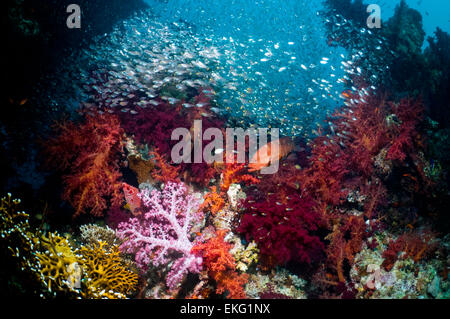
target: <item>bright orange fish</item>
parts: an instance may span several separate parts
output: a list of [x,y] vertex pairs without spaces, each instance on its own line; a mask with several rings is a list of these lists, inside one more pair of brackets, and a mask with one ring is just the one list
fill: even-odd
[[343,91],[342,94],[344,97],[348,98],[352,97],[351,96],[349,92],[350,91]]
[[[294,150],[295,145],[291,138],[287,137],[283,137],[278,140],[268,143],[260,148],[253,156],[250,161],[248,165],[248,171],[253,172],[261,169],[267,166],[271,163],[277,161],[286,156]],[[271,156],[271,149],[274,142],[278,142],[279,144],[278,156],[275,158],[271,158],[276,156]]]
[[138,195],[139,193],[139,189],[130,185],[126,183],[122,183],[123,189],[125,195],[125,199],[127,203],[126,206],[131,212],[134,215],[139,215],[140,213],[141,204],[141,200]]

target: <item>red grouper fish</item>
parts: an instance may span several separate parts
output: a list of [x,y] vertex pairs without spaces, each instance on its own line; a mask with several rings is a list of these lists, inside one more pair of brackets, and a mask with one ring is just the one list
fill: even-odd
[[[286,156],[294,150],[295,144],[293,140],[289,137],[283,137],[277,140],[272,141],[259,148],[257,152],[253,155],[248,166],[248,171],[252,172],[260,170],[265,167],[269,166],[269,164],[278,161],[282,158]],[[275,153],[272,157],[271,150],[273,143],[279,143],[278,157]]]
[[138,215],[142,212],[140,211],[141,205],[141,200],[139,196],[138,197],[139,191],[139,189],[130,185],[126,183],[122,183],[123,189],[125,195],[125,199],[127,203],[125,207],[129,209],[133,215]]

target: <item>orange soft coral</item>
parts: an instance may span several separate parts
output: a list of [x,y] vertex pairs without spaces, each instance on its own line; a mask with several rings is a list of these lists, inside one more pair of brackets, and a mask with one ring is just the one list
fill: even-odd
[[174,166],[169,164],[166,159],[162,156],[157,148],[153,151],[149,152],[149,156],[151,156],[155,162],[155,166],[151,173],[152,178],[158,181],[165,183],[169,181],[176,182],[180,181],[179,177],[180,166]]
[[225,200],[224,199],[221,195],[223,194],[217,194],[216,186],[212,186],[210,192],[207,193],[204,197],[204,201],[200,207],[200,210],[209,210],[213,216],[223,208],[225,204]]
[[238,274],[236,271],[236,266],[234,257],[230,253],[229,251],[232,245],[224,241],[225,231],[218,231],[215,237],[210,239],[205,243],[196,244],[192,249],[193,253],[201,255],[203,258],[203,265],[206,269],[210,278],[212,278],[216,283],[216,293],[219,294],[227,293],[226,297],[230,299],[242,299],[246,297],[244,286],[248,279],[247,274]]
[[255,177],[249,174],[242,174],[245,169],[245,164],[233,163],[226,163],[224,169],[222,173],[221,185],[221,192],[226,192],[232,183],[233,184],[242,182],[246,183],[255,184],[259,183],[259,180]]
[[47,140],[46,149],[49,163],[67,173],[63,176],[64,184],[63,199],[67,200],[75,209],[74,217],[87,212],[100,217],[109,204],[116,206],[122,204],[123,196],[121,189],[119,166],[119,157],[123,150],[123,132],[115,115],[96,113],[92,115],[86,115],[84,123],[63,123],[59,125],[60,133],[58,137]]
[[[326,250],[327,256],[327,266],[330,271],[328,274],[330,280],[336,279],[335,283],[339,282],[343,283],[346,282],[346,276],[344,272],[344,264],[352,265],[354,257],[362,248],[364,239],[366,238],[366,226],[362,216],[351,216],[347,218],[342,218],[339,222],[334,225],[333,230],[327,237],[330,243]],[[333,278],[335,274],[338,278]]]

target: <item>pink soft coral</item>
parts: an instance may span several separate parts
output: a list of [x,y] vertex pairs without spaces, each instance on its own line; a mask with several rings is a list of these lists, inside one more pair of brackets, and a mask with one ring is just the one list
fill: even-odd
[[194,244],[190,240],[190,230],[193,223],[198,222],[201,216],[198,210],[198,202],[192,195],[188,195],[186,187],[181,183],[168,182],[162,192],[154,189],[151,193],[144,189],[140,194],[142,203],[147,209],[139,216],[119,224],[117,234],[124,242],[120,247],[123,252],[134,253],[136,263],[141,270],[146,271],[149,265],[158,266],[166,265],[175,258],[166,279],[167,286],[172,289],[176,288],[188,272],[196,273],[201,270],[202,259],[190,252]]

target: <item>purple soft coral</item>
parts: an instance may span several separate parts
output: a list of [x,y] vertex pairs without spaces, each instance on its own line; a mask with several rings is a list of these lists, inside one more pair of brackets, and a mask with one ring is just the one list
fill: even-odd
[[150,264],[156,266],[167,265],[174,253],[179,256],[171,266],[166,281],[168,287],[174,290],[188,272],[197,273],[201,270],[202,259],[190,253],[194,243],[189,240],[191,224],[197,222],[202,218],[198,209],[199,203],[192,195],[188,195],[186,187],[181,183],[168,182],[162,192],[154,189],[151,193],[144,189],[140,194],[143,205],[147,208],[142,215],[119,224],[117,234],[124,242],[120,247],[123,252],[130,253],[135,253],[135,262],[145,272]]

